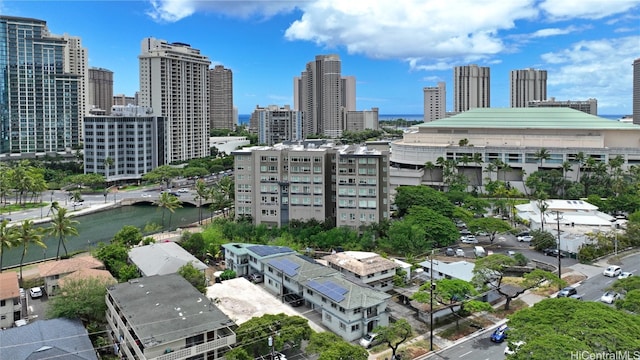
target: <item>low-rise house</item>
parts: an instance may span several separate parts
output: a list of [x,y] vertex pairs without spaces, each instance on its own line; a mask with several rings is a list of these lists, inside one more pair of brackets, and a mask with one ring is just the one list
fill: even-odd
[[348,276],[352,276],[360,280],[364,283],[374,288],[385,292],[393,289],[393,279],[398,266],[394,261],[386,259],[375,253],[370,252],[352,251],[344,251],[322,257],[331,268],[335,269]]
[[19,360],[52,359],[97,360],[98,358],[92,344],[87,331],[83,326],[80,320],[74,320],[63,318],[58,318],[47,320],[39,320],[23,326],[0,331],[0,358],[4,359]]
[[129,252],[129,261],[137,267],[142,276],[148,276],[174,274],[183,266],[190,263],[197,269],[203,272],[208,268],[208,266],[174,242],[161,242],[132,248]]
[[105,270],[93,269],[81,269],[79,270],[67,275],[63,278],[61,278],[58,282],[59,287],[64,287],[66,282],[73,281],[80,281],[86,279],[96,279],[105,285],[109,285],[117,283],[117,281],[112,275],[109,271]]
[[[473,277],[473,271],[475,264],[467,261],[445,262],[433,258],[433,267],[430,259],[417,264],[423,269],[423,273],[427,278],[435,280],[444,279],[458,279],[466,281],[471,281]],[[433,273],[431,273],[431,269],[433,269]]]
[[257,273],[264,274],[263,260],[273,257],[289,254],[295,254],[294,250],[288,247],[282,246],[275,246],[261,245],[242,243],[228,243],[221,246],[224,250],[225,264],[227,269],[235,271],[238,277]]
[[82,269],[105,269],[104,265],[100,260],[88,255],[86,256],[81,256],[55,261],[45,262],[38,265],[39,274],[44,279],[45,285],[45,289],[47,296],[55,296],[59,286],[59,280],[67,275]]
[[176,274],[143,277],[108,287],[106,297],[107,311],[106,315],[108,324],[118,355],[123,359],[150,360],[220,359],[236,342],[235,328],[236,324],[209,299],[198,291],[182,277]]
[[21,301],[25,299],[21,299],[17,272],[9,271],[8,272],[0,273],[0,328],[7,328],[12,326],[14,322],[22,318],[22,310]]

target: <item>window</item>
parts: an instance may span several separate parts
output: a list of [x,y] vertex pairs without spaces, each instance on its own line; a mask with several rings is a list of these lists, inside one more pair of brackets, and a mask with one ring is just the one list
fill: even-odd
[[352,325],[351,330],[351,332],[356,332],[360,330],[360,325],[358,324],[354,324],[356,325]]
[[332,318],[330,314],[326,313],[325,313],[324,317],[327,322],[331,322],[332,320]]
[[345,324],[341,322],[340,322],[339,326],[341,330],[346,331],[346,324]]

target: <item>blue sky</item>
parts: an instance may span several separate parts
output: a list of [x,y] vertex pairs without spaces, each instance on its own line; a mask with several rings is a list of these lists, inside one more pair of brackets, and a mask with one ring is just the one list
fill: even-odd
[[212,65],[219,64],[231,69],[234,75],[234,102],[241,114],[251,113],[256,106],[292,105],[293,77],[300,75],[306,64],[320,54],[339,54],[342,60],[342,74],[356,77],[357,110],[379,107],[381,114],[423,114],[423,87],[436,85],[439,80],[447,82],[447,111],[453,109],[453,66],[473,64],[491,67],[491,107],[509,107],[509,72],[516,69],[535,68],[548,70],[548,96],[561,100],[584,100],[596,97],[600,114],[632,114],[632,61],[640,56],[640,0],[275,0],[210,0],[58,1],[0,0],[0,14],[44,19],[52,33],[80,36],[89,53],[89,65],[114,71],[114,93],[133,95],[138,88],[138,58],[141,39],[151,37],[189,44],[211,59]]

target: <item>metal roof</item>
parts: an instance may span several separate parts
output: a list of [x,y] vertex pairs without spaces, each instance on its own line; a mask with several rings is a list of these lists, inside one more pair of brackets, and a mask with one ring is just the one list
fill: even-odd
[[621,130],[640,131],[640,126],[628,123],[611,120],[588,114],[584,112],[569,108],[541,108],[477,108],[446,118],[416,125],[420,128],[479,128],[520,129],[566,129]]

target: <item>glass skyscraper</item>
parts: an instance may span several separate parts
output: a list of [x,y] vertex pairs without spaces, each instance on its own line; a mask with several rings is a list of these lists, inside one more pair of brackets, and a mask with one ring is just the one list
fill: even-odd
[[53,37],[49,34],[45,21],[35,19],[5,16],[0,16],[0,155],[16,154],[65,152],[77,147],[79,143],[79,109],[78,104],[79,86],[82,76],[64,73],[64,51],[67,41]]

